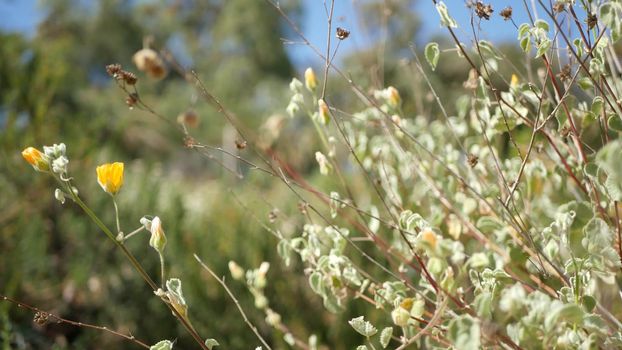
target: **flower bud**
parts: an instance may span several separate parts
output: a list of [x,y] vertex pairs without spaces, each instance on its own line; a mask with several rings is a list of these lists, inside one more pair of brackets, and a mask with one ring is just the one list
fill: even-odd
[[66,197],[65,199],[65,194],[62,190],[57,188],[58,189],[55,189],[54,195],[57,200],[63,204],[65,203]]
[[267,307],[268,303],[268,301],[266,297],[262,294],[259,294],[255,295],[255,307],[258,309],[263,309]]
[[301,82],[296,78],[293,78],[289,85],[289,88],[291,92],[296,93],[301,93],[302,87],[303,86]]
[[162,253],[166,245],[167,241],[165,234],[162,228],[162,224],[160,219],[157,215],[151,222],[149,228],[148,228],[151,233],[151,237],[149,243],[150,246],[160,253]]
[[390,106],[395,107],[393,108],[398,107],[401,103],[401,98],[399,92],[395,87],[391,86],[390,85],[387,89],[387,98]]
[[178,115],[177,120],[179,124],[187,125],[188,127],[195,128],[198,126],[199,122],[199,118],[196,112],[192,110],[188,110]]
[[318,101],[319,111],[319,118],[321,123],[325,125],[327,125],[330,121],[330,117],[329,108],[328,106],[323,99],[319,99]]
[[421,241],[425,243],[427,245],[433,250],[436,248],[438,239],[436,233],[430,229],[424,229],[420,234],[419,236]]
[[315,157],[320,169],[320,174],[324,175],[328,175],[331,169],[331,166],[328,160],[325,155],[320,152],[315,152]]
[[35,170],[41,172],[45,172],[49,171],[49,158],[43,153],[33,147],[28,147],[22,151],[22,156],[28,163],[32,165]]
[[44,146],[44,153],[51,159],[55,159],[59,157],[64,156],[66,152],[66,146],[63,142],[59,144],[55,144],[52,146]]
[[116,162],[114,163],[108,163],[100,165],[96,169],[97,177],[97,181],[104,191],[112,195],[114,195],[119,191],[123,184],[124,163],[120,162]]
[[52,161],[52,171],[55,173],[59,174],[63,174],[67,173],[67,167],[69,160],[63,155],[62,155]]
[[518,83],[519,83],[519,79],[517,75],[516,74],[512,74],[510,83],[510,87],[514,88],[517,87]]
[[237,263],[233,261],[229,261],[228,265],[232,278],[236,280],[242,280],[244,277],[244,269],[241,268]]
[[266,322],[270,325],[274,327],[275,327],[281,323],[281,318],[280,314],[276,313],[272,309],[268,308],[266,311],[267,316],[266,317]]
[[315,73],[311,67],[310,67],[305,70],[304,76],[305,78],[305,85],[308,90],[312,92],[315,91],[316,88],[318,84],[317,78],[315,74]]
[[410,319],[410,312],[400,306],[397,307],[391,312],[391,316],[394,324],[401,327],[405,327],[408,323]]

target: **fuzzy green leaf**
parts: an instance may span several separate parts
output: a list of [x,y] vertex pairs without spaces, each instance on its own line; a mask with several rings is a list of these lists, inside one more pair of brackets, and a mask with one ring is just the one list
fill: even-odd
[[424,53],[425,53],[425,57],[430,66],[434,71],[436,67],[440,56],[440,52],[438,44],[435,42],[431,42],[426,45]]
[[351,319],[348,323],[359,333],[364,336],[369,338],[370,337],[377,333],[377,328],[373,326],[370,322],[364,320],[364,316],[359,316],[359,317]]

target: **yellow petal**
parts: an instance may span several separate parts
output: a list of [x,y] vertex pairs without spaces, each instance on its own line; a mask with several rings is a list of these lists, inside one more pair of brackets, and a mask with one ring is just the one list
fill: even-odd
[[97,177],[97,181],[104,191],[112,195],[116,194],[119,191],[123,184],[124,163],[118,162],[113,163],[107,163],[101,165],[96,168]]

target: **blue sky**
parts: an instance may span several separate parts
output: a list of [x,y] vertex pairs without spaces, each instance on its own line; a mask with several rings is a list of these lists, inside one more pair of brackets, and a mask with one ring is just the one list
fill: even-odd
[[[34,34],[38,23],[44,15],[36,0],[0,0],[0,29],[8,31],[19,31],[30,35]],[[300,26],[311,43],[323,49],[326,41],[326,12],[324,8],[324,0],[302,0],[305,15]],[[343,42],[340,48],[343,52],[355,49],[365,44],[368,40],[358,34],[363,32],[357,25],[356,4],[365,0],[336,0],[334,14],[335,26],[341,26],[348,29],[352,32],[351,38]],[[498,16],[498,12],[504,7],[517,2],[510,0],[493,0],[489,2],[494,6],[495,12],[490,21],[482,21],[482,28],[486,35],[482,38],[496,42],[513,39],[516,33],[511,23],[505,22]],[[418,40],[425,40],[435,35],[446,35],[445,31],[439,25],[438,16],[431,0],[414,1],[416,11],[422,22],[422,30],[418,35]],[[462,26],[457,32],[466,39],[470,32],[469,22],[470,14],[463,1],[459,0],[445,0],[451,9],[450,13]],[[288,50],[297,65],[302,66],[317,64],[318,59],[309,48],[299,45],[288,45]],[[518,7],[515,11],[515,18],[518,25],[527,19],[520,17],[520,11]],[[299,38],[292,37],[286,39],[299,40]]]

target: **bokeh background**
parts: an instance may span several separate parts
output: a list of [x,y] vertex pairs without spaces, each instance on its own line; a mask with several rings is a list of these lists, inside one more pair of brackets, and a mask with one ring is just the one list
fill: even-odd
[[[271,262],[267,291],[271,305],[298,336],[304,338],[316,333],[320,342],[334,349],[352,349],[359,340],[346,321],[361,314],[363,305],[353,303],[346,312],[334,315],[323,310],[322,301],[311,292],[300,264],[284,265],[276,253],[277,240],[259,225],[255,218],[268,224],[271,210],[293,233],[300,231],[305,218],[297,211],[298,198],[271,177],[249,171],[241,181],[210,159],[184,148],[180,134],[166,123],[138,109],[127,109],[124,94],[104,71],[107,64],[118,63],[135,72],[131,58],[149,36],[157,47],[169,49],[184,66],[194,68],[207,87],[231,112],[309,182],[321,186],[313,155],[317,147],[310,125],[285,118],[289,98],[288,83],[311,65],[319,73],[322,63],[267,2],[256,0],[83,1],[75,0],[25,1],[5,0],[0,3],[0,293],[68,318],[130,332],[151,344],[161,339],[176,339],[180,349],[193,348],[191,340],[113,246],[88,218],[73,203],[60,204],[53,196],[55,186],[51,179],[34,172],[19,155],[22,148],[64,142],[67,146],[71,172],[83,198],[111,227],[114,223],[112,203],[96,184],[95,167],[102,162],[123,161],[126,165],[125,185],[118,197],[124,231],[136,228],[142,215],[160,215],[169,241],[166,252],[170,275],[181,278],[193,321],[201,335],[216,338],[225,349],[254,348],[257,342],[222,289],[201,270],[191,254],[199,254],[218,274],[228,274],[227,261],[234,260],[245,268],[256,267],[263,261]],[[335,25],[351,30],[351,37],[343,42],[335,61],[368,91],[390,85],[397,86],[404,98],[404,114],[433,116],[437,109],[423,81],[411,64],[411,43],[417,52],[430,38],[445,42],[431,1],[396,0],[336,0]],[[104,333],[62,324],[35,325],[32,313],[7,302],[0,302],[0,349],[134,349],[136,345]],[[164,80],[156,82],[139,73],[139,87],[145,102],[173,122],[180,113],[193,109],[201,121],[192,134],[204,143],[231,149],[236,135],[220,113],[209,105],[184,78],[171,72]],[[326,14],[322,0],[280,0],[281,5],[315,46],[324,49],[326,39]],[[447,102],[468,76],[464,61],[442,59],[433,80]],[[249,315],[276,348],[286,348],[282,334],[265,325],[262,313],[254,309],[252,296],[242,284],[231,281],[230,286]],[[160,263],[143,235],[128,242],[128,246],[155,277]],[[331,79],[328,98],[346,108],[361,107],[343,80]],[[489,22],[485,37],[499,44],[513,36],[513,27],[496,16]],[[456,2],[454,16],[468,22],[469,12],[462,2]],[[512,1],[491,1],[499,10]],[[251,153],[242,155],[257,161]]]

